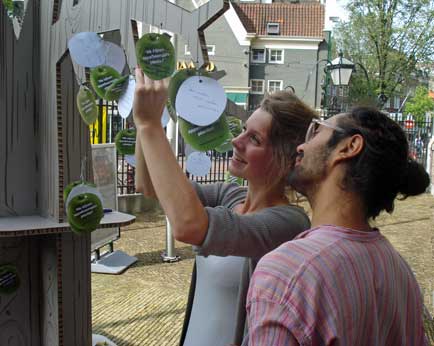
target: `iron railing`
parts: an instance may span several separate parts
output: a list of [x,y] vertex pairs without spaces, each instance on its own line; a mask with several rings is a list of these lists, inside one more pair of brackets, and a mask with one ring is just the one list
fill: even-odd
[[[399,123],[402,127],[408,139],[410,152],[411,157],[426,167],[428,152],[428,144],[430,139],[433,134],[433,122],[434,118],[423,121],[416,121],[412,124],[406,121],[407,119],[400,113],[391,113],[390,117]],[[225,175],[228,170],[229,162],[232,155],[232,151],[223,154],[212,150],[206,153],[211,158],[212,166],[210,172],[205,176],[201,177],[192,175],[185,170],[186,152],[186,146],[182,137],[178,131],[178,149],[177,158],[181,167],[189,179],[202,183],[212,183],[225,181]],[[102,133],[104,129],[106,132],[106,142],[114,142],[115,135],[122,129],[133,126],[131,119],[125,120],[119,115],[116,103],[100,100],[99,103],[98,139],[94,136],[91,136],[91,143],[101,143]],[[118,195],[135,193],[135,168],[127,163],[124,156],[117,154],[118,167],[117,171]],[[250,112],[257,107],[249,107]]]

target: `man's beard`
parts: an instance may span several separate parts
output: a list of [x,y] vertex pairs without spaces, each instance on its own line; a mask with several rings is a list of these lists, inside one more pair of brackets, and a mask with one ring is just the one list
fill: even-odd
[[291,187],[299,193],[305,196],[310,200],[318,189],[319,185],[326,176],[327,174],[327,161],[331,151],[327,148],[321,148],[316,151],[311,153],[307,158],[303,156],[300,164],[294,167],[288,178],[288,182]]

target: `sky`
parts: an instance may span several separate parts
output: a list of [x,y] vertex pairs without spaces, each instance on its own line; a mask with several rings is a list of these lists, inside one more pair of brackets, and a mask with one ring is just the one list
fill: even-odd
[[327,29],[331,30],[332,29],[334,24],[332,20],[339,19],[344,21],[348,19],[348,15],[344,8],[345,8],[346,3],[347,4],[349,0],[326,0],[326,20],[325,27],[326,31]]

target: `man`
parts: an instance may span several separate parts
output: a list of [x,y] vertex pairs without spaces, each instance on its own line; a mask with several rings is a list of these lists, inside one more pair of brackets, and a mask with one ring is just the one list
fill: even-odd
[[290,180],[293,187],[307,197],[312,209],[312,228],[263,257],[259,263],[251,281],[247,302],[249,333],[244,342],[250,346],[262,345],[427,345],[423,327],[423,303],[419,288],[410,268],[379,230],[370,226],[369,220],[376,217],[383,209],[392,213],[394,200],[398,194],[406,197],[423,193],[429,184],[429,178],[422,166],[408,159],[408,144],[404,133],[398,124],[376,109],[358,107],[346,114],[339,114],[325,121],[314,120],[306,135],[306,142],[298,147],[298,156]]

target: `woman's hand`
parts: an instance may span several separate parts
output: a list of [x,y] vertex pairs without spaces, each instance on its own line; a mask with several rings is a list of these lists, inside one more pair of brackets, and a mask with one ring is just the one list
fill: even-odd
[[136,128],[143,126],[147,127],[150,126],[161,126],[161,118],[167,99],[167,89],[169,81],[169,78],[161,80],[155,81],[144,75],[141,69],[138,66],[135,71],[136,81],[135,92],[133,106],[133,117]]

